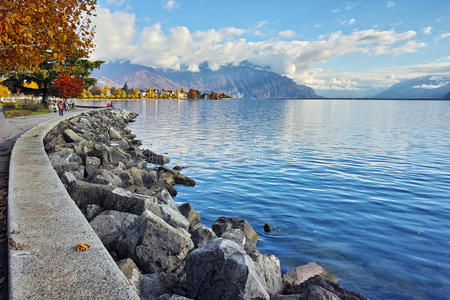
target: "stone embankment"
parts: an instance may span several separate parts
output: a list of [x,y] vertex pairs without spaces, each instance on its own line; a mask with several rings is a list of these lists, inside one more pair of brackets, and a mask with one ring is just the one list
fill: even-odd
[[177,207],[173,199],[176,194],[175,185],[180,184],[191,186],[195,185],[194,180],[181,174],[179,166],[173,169],[162,166],[170,161],[167,157],[139,148],[142,144],[126,126],[136,118],[137,114],[115,109],[84,113],[60,124],[47,134],[44,140],[47,153],[56,171],[73,200],[82,212],[137,294],[143,299],[355,299],[367,299],[356,293],[347,291],[331,280],[324,269],[314,263],[295,268],[282,276],[279,259],[273,255],[261,254],[256,247],[258,236],[248,221],[222,217],[213,224],[212,229],[200,223],[200,216],[189,202]]

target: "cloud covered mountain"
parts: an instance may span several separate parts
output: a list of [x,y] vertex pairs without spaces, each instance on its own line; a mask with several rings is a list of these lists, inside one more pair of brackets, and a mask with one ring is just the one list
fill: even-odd
[[444,76],[440,76],[432,75],[430,76],[425,76],[412,79],[405,80],[398,83],[392,86],[388,89],[376,95],[375,97],[380,98],[408,98],[413,99],[417,98],[432,99],[450,99],[450,77]]
[[214,71],[210,69],[206,63],[200,65],[198,72],[193,72],[183,69],[179,71],[173,70],[169,70],[157,69],[127,62],[110,62],[102,65],[100,69],[94,71],[93,77],[97,78],[99,84],[120,87],[126,82],[129,87],[138,88],[155,88],[178,89],[182,87],[186,89],[193,88],[205,92],[209,92],[214,91],[230,95],[234,98],[318,98],[313,89],[303,85],[298,85],[291,78],[274,73],[267,68],[263,68],[246,62],[243,62],[236,66],[230,64],[222,67]]

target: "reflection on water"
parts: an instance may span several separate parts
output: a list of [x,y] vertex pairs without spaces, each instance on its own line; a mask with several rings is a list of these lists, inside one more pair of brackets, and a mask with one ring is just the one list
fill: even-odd
[[[247,218],[260,235],[259,248],[263,253],[273,253],[280,257],[283,271],[314,260],[339,277],[343,286],[360,292],[374,299],[450,299],[450,156],[450,101],[326,101],[272,100],[250,101],[233,100],[229,101],[160,101],[119,103],[120,106],[140,113],[139,119],[129,127],[144,141],[144,146],[160,153],[167,153],[174,165],[187,165],[183,173],[197,180],[196,188],[180,187],[176,202],[190,201],[200,213],[203,221],[208,226],[221,215]],[[265,222],[278,228],[276,232],[265,233],[262,228]]]

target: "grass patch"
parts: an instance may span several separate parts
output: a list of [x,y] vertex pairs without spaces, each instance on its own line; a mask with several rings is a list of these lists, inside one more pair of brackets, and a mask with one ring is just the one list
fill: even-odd
[[48,106],[41,103],[4,103],[2,106],[3,112],[5,116],[5,117],[9,118],[14,117],[26,116],[42,114],[49,113],[49,109]]

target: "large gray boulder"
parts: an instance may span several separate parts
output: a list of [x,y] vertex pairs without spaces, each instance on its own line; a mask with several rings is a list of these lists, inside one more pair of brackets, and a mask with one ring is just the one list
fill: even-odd
[[115,139],[120,140],[122,138],[120,132],[112,127],[111,127],[109,131],[109,135],[111,139]]
[[191,225],[191,226],[196,224],[200,222],[200,216],[199,214],[193,207],[190,203],[186,203],[178,207],[178,209],[184,217],[188,220]]
[[240,229],[244,232],[246,239],[256,244],[258,237],[258,235],[251,225],[244,219],[230,218],[225,217],[221,217],[213,223],[212,228],[216,235],[220,237],[224,233],[233,229]]
[[55,150],[56,147],[60,147],[66,144],[66,142],[62,136],[60,135],[55,136],[57,137],[52,137],[51,139],[47,139],[47,141],[46,142],[44,138],[45,148],[45,149],[47,152],[51,152]]
[[288,299],[311,300],[367,300],[367,298],[358,293],[347,290],[343,288],[338,284],[326,279],[320,275],[315,276],[310,278],[299,285],[295,286],[294,290],[292,290],[292,298],[288,298],[277,296],[272,299]]
[[87,156],[85,160],[86,164],[86,173],[90,176],[94,174],[100,165],[101,163],[100,159],[96,157],[93,157]]
[[269,299],[269,295],[266,291],[267,287],[259,266],[245,253],[241,247],[234,242],[230,240],[218,238],[212,240],[204,247],[198,248],[192,251],[188,256],[186,260],[186,280],[188,295],[193,298],[201,300],[204,299]]
[[127,258],[117,262],[117,265],[135,291],[138,295],[141,293],[141,289],[143,278],[143,277],[140,271],[132,259],[128,258]]
[[247,240],[245,236],[243,231],[239,229],[232,229],[229,231],[224,232],[221,236],[221,238],[228,239],[233,241],[245,250],[245,247],[244,249]]
[[76,180],[69,184],[67,190],[74,201],[79,207],[84,209],[88,204],[99,204],[107,210],[114,210],[122,212],[127,212],[135,214],[140,214],[147,209],[151,208],[157,201],[155,197],[148,196],[132,193],[123,189],[108,185],[96,184]]
[[112,210],[137,214],[141,214],[146,210],[150,210],[172,226],[189,230],[190,223],[178,210],[175,203],[168,192],[164,190],[153,195],[146,195],[134,193],[127,190],[109,185],[88,183],[83,181],[75,180],[69,184],[67,190],[74,201],[80,208],[85,209],[86,205],[95,204],[100,205],[106,210]]
[[143,171],[135,167],[128,169],[128,172],[131,176],[133,179],[134,184],[138,186],[143,186]]
[[193,241],[195,248],[201,247],[205,246],[208,242],[214,238],[216,238],[216,235],[210,228],[203,224],[199,223],[196,224],[190,227],[191,240]]
[[63,172],[60,178],[63,184],[69,184],[77,179],[73,173],[69,172]]
[[147,162],[154,164],[162,165],[166,164],[170,162],[170,159],[167,157],[166,156],[157,154],[147,149],[142,152]]
[[51,162],[53,167],[57,172],[65,166],[71,163],[74,163],[79,165],[83,164],[83,160],[72,150],[67,148],[63,148],[49,154],[48,156]]
[[188,220],[178,209],[175,202],[170,194],[166,189],[163,189],[158,192],[154,192],[153,196],[157,198],[157,202],[149,208],[152,212],[164,219],[169,224],[177,228],[182,228],[186,230],[189,230],[191,224]]
[[130,254],[133,254],[136,247],[143,233],[142,218],[139,216],[133,214],[115,211],[106,211],[95,217],[90,223],[91,226],[106,248],[110,251],[116,252],[121,257],[130,257]]
[[64,129],[63,135],[64,139],[68,142],[80,142],[85,140],[81,137],[71,129],[66,129],[65,131]]
[[143,234],[135,251],[135,260],[144,271],[149,273],[162,272],[173,272],[182,264],[186,256],[194,246],[187,232],[173,227],[152,212],[147,210],[142,215],[144,220],[143,227]]
[[180,283],[176,275],[171,273],[155,273],[151,274],[145,274],[143,277],[142,283],[139,294],[141,299],[152,299],[152,297],[156,298],[157,297],[178,292],[183,292],[180,287]]
[[[98,169],[94,172],[93,176],[94,178],[97,176],[101,176],[107,183],[112,185],[118,187],[122,186],[122,182],[121,178],[110,171],[105,169]],[[96,183],[97,182],[91,181],[92,183]]]
[[298,286],[309,279],[317,275],[321,275],[325,277],[329,277],[329,279],[333,279],[333,276],[326,271],[323,267],[314,262],[309,262],[308,264],[296,267],[292,269],[285,273],[282,279],[283,284],[283,288],[286,293],[292,293],[296,288]]
[[86,206],[86,213],[85,215],[87,220],[90,221],[94,219],[97,215],[104,211],[104,208],[99,205],[95,204],[91,204]]
[[263,271],[267,287],[267,292],[270,294],[277,294],[282,292],[283,288],[281,272],[280,263],[279,258],[274,255],[258,254],[256,258],[255,262],[260,265]]
[[184,296],[173,294],[165,294],[158,297],[157,300],[192,300],[194,299],[184,297]]

